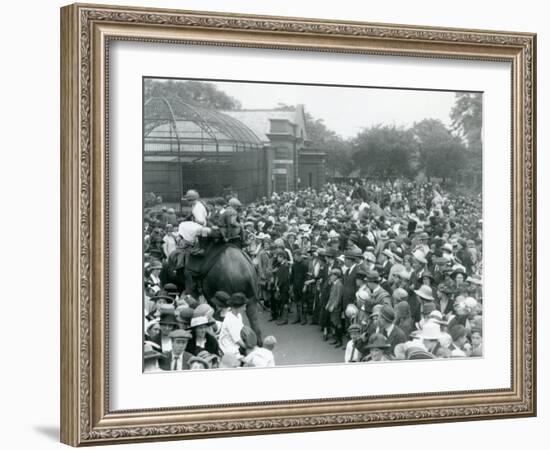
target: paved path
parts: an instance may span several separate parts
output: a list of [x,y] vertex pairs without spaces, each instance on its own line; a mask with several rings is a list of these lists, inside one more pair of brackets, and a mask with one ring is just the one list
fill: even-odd
[[274,349],[275,362],[277,366],[286,365],[298,365],[332,363],[343,363],[344,359],[344,348],[338,349],[323,340],[319,325],[310,325],[290,324],[279,326],[274,322],[269,322],[270,315],[269,311],[265,311],[260,309],[259,314],[260,324],[263,336],[272,335],[276,337],[278,343]]

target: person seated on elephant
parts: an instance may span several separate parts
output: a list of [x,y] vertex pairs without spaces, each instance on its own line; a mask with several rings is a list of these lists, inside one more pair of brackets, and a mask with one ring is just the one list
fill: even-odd
[[202,254],[204,251],[201,247],[199,238],[208,236],[211,229],[191,220],[187,220],[180,223],[178,229],[178,234],[180,238],[178,242],[178,247],[192,254]]
[[242,206],[240,201],[234,197],[228,200],[228,205],[225,210],[221,215],[220,231],[222,236],[223,242],[227,243],[229,242],[241,245],[242,243],[242,234],[243,230],[238,218],[238,212]]

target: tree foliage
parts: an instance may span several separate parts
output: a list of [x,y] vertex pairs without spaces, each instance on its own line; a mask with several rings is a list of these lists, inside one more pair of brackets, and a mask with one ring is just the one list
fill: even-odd
[[413,173],[413,169],[412,162],[416,148],[416,144],[413,133],[410,129],[400,128],[393,126],[377,125],[366,129],[359,133],[353,141],[353,144],[356,149],[353,154],[353,160],[361,170],[362,174],[372,178],[381,179],[394,179],[398,177],[410,177]]
[[353,169],[353,162],[351,156],[352,147],[349,140],[345,140],[327,127],[322,119],[316,119],[310,114],[306,112],[306,131],[311,147],[324,151],[326,156],[326,165],[329,173],[334,177],[338,173],[343,176],[348,176]]
[[197,81],[165,80],[146,79],[144,85],[144,95],[146,100],[151,97],[171,97],[175,96],[186,102],[209,108],[227,110],[241,109],[241,103],[236,99],[230,96],[217,88],[214,84]]
[[[326,156],[326,164],[327,172],[332,176],[336,176],[338,172],[343,176],[349,175],[352,170],[354,165],[351,156],[352,147],[350,140],[344,140],[332,130],[327,127],[323,120],[314,118],[307,110],[305,113],[305,125],[309,147],[324,152]],[[279,103],[275,109],[286,111],[295,111],[295,106]]]
[[482,117],[482,93],[456,93],[456,99],[450,115],[452,122],[453,129],[466,141],[469,151],[476,153],[481,153],[482,141],[481,137]]
[[430,119],[426,119],[416,124],[411,128],[418,146],[418,168],[424,171],[426,176],[431,177],[439,177],[444,179],[451,178],[465,168],[466,164],[466,150],[464,145],[459,137],[453,135],[440,120]]

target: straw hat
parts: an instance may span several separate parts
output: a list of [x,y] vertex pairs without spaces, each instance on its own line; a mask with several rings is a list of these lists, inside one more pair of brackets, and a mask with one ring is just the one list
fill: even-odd
[[429,286],[423,285],[418,288],[420,289],[414,291],[417,296],[424,300],[426,300],[433,301],[434,299],[432,290]]

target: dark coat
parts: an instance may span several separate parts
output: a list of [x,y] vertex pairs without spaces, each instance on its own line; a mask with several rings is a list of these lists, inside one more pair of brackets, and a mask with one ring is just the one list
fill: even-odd
[[309,266],[306,260],[301,260],[300,262],[296,261],[293,263],[290,278],[290,283],[292,284],[294,291],[301,291],[307,278]]
[[357,289],[356,281],[358,277],[357,272],[359,268],[360,264],[357,264],[351,272],[347,271],[343,278],[343,297],[342,301],[344,310],[348,304],[355,302],[355,294],[358,288]]
[[217,340],[216,337],[206,332],[206,340],[205,347],[201,348],[197,346],[195,338],[191,339],[188,343],[186,348],[186,352],[188,352],[196,356],[201,351],[205,350],[212,354],[220,356],[222,355],[222,353]]
[[275,271],[274,276],[275,286],[277,287],[281,300],[285,300],[289,298],[290,278],[289,267],[287,263],[282,263],[284,264],[279,265]]
[[[163,358],[159,359],[159,368],[166,371],[170,371],[172,363],[172,352],[163,352]],[[182,353],[183,359],[183,370],[188,370],[190,367],[188,363],[189,359],[194,355],[185,351]]]
[[[405,342],[408,340],[404,332],[399,326],[395,325],[394,326],[392,330],[387,338],[388,342],[390,345],[389,352],[393,354],[394,349],[397,344]],[[379,330],[380,333],[383,330]]]

